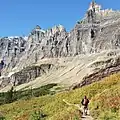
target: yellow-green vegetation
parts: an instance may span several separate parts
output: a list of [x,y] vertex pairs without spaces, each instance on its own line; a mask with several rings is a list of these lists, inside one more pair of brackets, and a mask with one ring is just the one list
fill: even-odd
[[115,74],[103,79],[103,80],[92,84],[88,86],[83,87],[75,90],[63,92],[58,93],[54,95],[48,95],[40,97],[33,98],[29,100],[23,100],[17,101],[13,103],[0,106],[0,112],[4,115],[7,120],[33,120],[37,119],[35,118],[37,114],[34,114],[36,110],[39,114],[39,111],[43,111],[40,114],[44,116],[39,119],[42,120],[79,120],[81,116],[81,115],[77,109],[77,108],[70,106],[66,105],[63,101],[63,99],[64,99],[71,103],[79,104],[84,95],[87,95],[90,100],[90,113],[93,117],[98,119],[99,120],[120,120],[120,73],[116,74]]

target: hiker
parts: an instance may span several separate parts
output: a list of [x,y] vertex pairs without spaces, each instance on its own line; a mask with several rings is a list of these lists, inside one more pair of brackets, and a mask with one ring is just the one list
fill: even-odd
[[85,95],[84,97],[81,102],[81,103],[83,107],[83,115],[87,115],[88,107],[89,101],[87,97]]

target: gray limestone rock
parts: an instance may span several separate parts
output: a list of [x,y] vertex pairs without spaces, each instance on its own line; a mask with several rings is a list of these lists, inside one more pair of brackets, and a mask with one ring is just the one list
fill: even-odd
[[[19,71],[26,67],[30,66],[30,65],[38,62],[38,60],[46,58],[52,58],[67,57],[85,54],[91,54],[101,52],[105,50],[118,49],[120,48],[120,12],[106,9],[108,10],[102,10],[100,5],[99,5],[94,2],[92,2],[83,19],[77,23],[73,29],[69,32],[67,32],[65,28],[61,25],[55,26],[53,28],[46,30],[42,30],[38,24],[32,31],[27,38],[26,40],[26,37],[8,37],[0,38],[0,58],[4,60],[5,64],[4,68],[2,70],[2,75],[7,76],[8,76],[11,71]],[[25,77],[28,80],[19,79],[20,78],[24,78],[19,75],[21,74],[17,75],[18,78],[20,83],[24,83],[24,81],[29,81],[29,76],[28,78]]]

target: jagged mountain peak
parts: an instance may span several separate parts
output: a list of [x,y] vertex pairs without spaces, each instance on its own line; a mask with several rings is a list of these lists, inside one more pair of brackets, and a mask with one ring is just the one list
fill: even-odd
[[89,6],[88,10],[92,10],[93,9],[97,12],[99,12],[102,8],[102,6],[98,4],[93,0],[92,0]]
[[[35,27],[29,35],[29,37],[17,37],[17,39],[13,39],[16,37],[11,37],[10,41],[9,38],[1,38],[0,41],[0,58],[4,57],[6,66],[2,69],[2,75],[9,76],[9,81],[8,85],[13,79],[14,78],[11,78],[9,73],[19,71],[31,65],[35,65],[38,61],[53,58],[75,57],[75,56],[79,55],[81,56],[94,54],[103,52],[104,51],[115,50],[119,50],[120,48],[120,34],[119,30],[120,26],[120,12],[118,11],[113,11],[110,9],[102,10],[100,5],[99,5],[94,2],[93,1],[90,5],[89,9],[87,11],[85,18],[82,19],[81,22],[77,23],[73,29],[68,33],[65,28],[61,25],[57,25],[53,27],[50,29],[44,30],[38,25]],[[14,80],[15,84],[18,85],[16,81],[18,81],[18,80],[17,76]],[[48,67],[49,69],[49,64]],[[22,83],[24,82],[23,80]],[[2,82],[1,85],[2,87]]]

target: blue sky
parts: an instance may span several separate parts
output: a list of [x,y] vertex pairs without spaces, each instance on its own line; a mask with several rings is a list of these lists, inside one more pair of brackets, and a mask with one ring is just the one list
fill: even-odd
[[[21,35],[19,36],[26,35],[38,24],[44,29],[50,28],[54,26],[55,25],[61,24],[65,26],[65,27],[68,31],[72,29],[78,20],[80,20],[84,15],[88,7],[91,0],[0,0],[0,36],[16,36]],[[111,8],[119,10],[120,8],[120,0],[97,0],[95,1],[103,6],[103,8]]]

